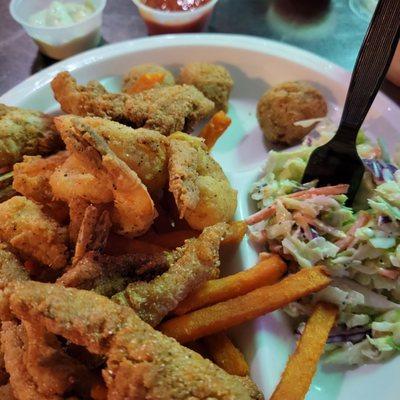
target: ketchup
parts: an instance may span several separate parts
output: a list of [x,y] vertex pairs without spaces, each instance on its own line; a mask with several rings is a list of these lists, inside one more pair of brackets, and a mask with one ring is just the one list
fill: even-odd
[[191,11],[206,4],[211,0],[142,0],[144,4],[152,8],[168,11]]
[[149,35],[154,35],[172,33],[196,32],[200,32],[204,27],[209,17],[210,13],[206,13],[208,14],[203,15],[194,21],[186,24],[172,25],[166,25],[160,24],[154,21],[145,19],[145,22],[147,26]]

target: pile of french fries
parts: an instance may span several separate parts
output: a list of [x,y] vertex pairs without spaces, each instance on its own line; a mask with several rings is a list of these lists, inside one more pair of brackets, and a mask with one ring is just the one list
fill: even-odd
[[[331,281],[323,266],[317,266],[286,276],[287,264],[276,254],[261,253],[257,264],[250,268],[232,275],[218,279],[208,281],[177,306],[170,317],[158,326],[163,333],[192,348],[210,359],[229,373],[245,377],[249,372],[249,367],[243,355],[235,346],[226,333],[228,329],[283,307],[296,300],[327,287]],[[337,308],[331,304],[318,303],[315,308],[298,343],[295,351],[289,360],[280,382],[270,399],[276,400],[296,400],[303,399],[307,393],[328,337],[337,315]],[[177,231],[159,237],[154,242],[168,248],[178,245],[187,238],[188,232]],[[231,231],[223,245],[239,244],[245,232],[245,222],[234,222]],[[192,232],[193,236],[198,234]]]

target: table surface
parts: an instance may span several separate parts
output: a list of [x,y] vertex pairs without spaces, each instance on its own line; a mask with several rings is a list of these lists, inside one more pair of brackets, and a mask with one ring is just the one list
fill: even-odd
[[[219,0],[207,29],[210,32],[248,34],[273,39],[291,44],[313,52],[349,70],[353,67],[357,53],[368,25],[368,21],[362,19],[350,9],[348,0]],[[0,0],[0,94],[5,92],[34,73],[55,62],[37,52],[37,47],[10,15],[8,10],[9,0]],[[103,29],[103,43],[111,43],[146,36],[147,30],[131,0],[108,0],[104,14]],[[383,86],[383,91],[400,105],[400,88],[386,81]]]

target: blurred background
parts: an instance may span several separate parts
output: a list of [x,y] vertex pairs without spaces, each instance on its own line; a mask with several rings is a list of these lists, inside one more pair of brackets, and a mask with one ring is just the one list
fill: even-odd
[[[317,54],[349,70],[353,67],[357,54],[377,0],[218,0],[205,31],[216,33],[231,33],[251,35],[272,39],[294,45]],[[29,37],[18,23],[14,21],[9,12],[9,0],[0,0],[0,95],[31,75],[56,61],[41,54],[37,46]],[[145,23],[131,0],[108,0],[103,15],[101,45],[147,36],[148,31]],[[391,83],[385,81],[384,92],[400,103],[400,89]]]

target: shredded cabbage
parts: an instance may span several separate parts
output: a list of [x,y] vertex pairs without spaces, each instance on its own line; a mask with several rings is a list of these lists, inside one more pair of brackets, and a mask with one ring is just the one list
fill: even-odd
[[309,157],[315,147],[327,142],[332,136],[334,129],[326,119],[317,125],[317,133],[305,139],[304,146],[292,152],[270,152],[263,177],[253,185],[252,198],[256,200],[260,209],[275,204],[275,213],[253,227],[263,239],[268,249],[280,252],[281,256],[297,263],[300,268],[308,268],[322,262],[329,270],[334,279],[332,285],[317,293],[290,304],[284,309],[292,318],[304,320],[309,316],[315,303],[321,300],[339,305],[338,329],[362,329],[360,343],[345,342],[346,334],[338,334],[333,340],[341,342],[327,346],[326,362],[354,365],[385,360],[400,351],[400,172],[395,162],[391,160],[383,141],[377,145],[370,142],[364,133],[360,132],[357,139],[357,148],[369,170],[365,174],[353,208],[345,207],[346,194],[332,196],[323,194],[299,197],[288,197],[289,194],[315,187],[317,182],[301,183],[302,176]]

